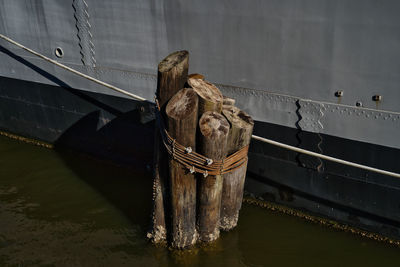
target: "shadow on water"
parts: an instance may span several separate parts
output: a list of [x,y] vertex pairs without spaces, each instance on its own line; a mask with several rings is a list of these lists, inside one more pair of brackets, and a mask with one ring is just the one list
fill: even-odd
[[[97,191],[119,210],[134,224],[140,225],[142,229],[147,230],[151,211],[152,185],[152,178],[148,169],[151,168],[154,136],[154,122],[141,123],[139,109],[121,111],[117,107],[120,100],[115,100],[111,95],[111,105],[107,99],[102,100],[97,95],[77,90],[55,76],[4,47],[0,45],[0,52],[4,53],[49,80],[57,84],[61,88],[75,97],[76,101],[83,101],[93,109],[65,130],[55,143],[54,148],[70,169],[82,180]],[[87,155],[77,154],[74,150],[96,156],[99,160],[87,160]],[[134,101],[130,101],[135,108]]]
[[88,156],[82,154],[78,155],[74,151],[63,149],[57,151],[65,162],[68,168],[72,170],[79,178],[103,196],[108,202],[122,213],[132,224],[140,226],[143,236],[147,230],[150,220],[152,197],[152,178],[150,173],[125,166],[121,166],[115,165],[109,162],[103,162],[99,160],[88,160]]
[[[97,127],[101,118],[100,111],[94,111],[85,116],[63,133],[54,145],[55,149],[71,170],[82,180],[97,191],[126,216],[132,224],[141,226],[143,237],[149,225],[152,199],[152,178],[149,164],[152,158],[153,129],[151,125],[142,125],[139,121],[140,117],[137,111],[131,111],[118,116],[99,129]],[[78,154],[73,150],[86,152],[95,155],[99,159],[87,161],[87,155]]]

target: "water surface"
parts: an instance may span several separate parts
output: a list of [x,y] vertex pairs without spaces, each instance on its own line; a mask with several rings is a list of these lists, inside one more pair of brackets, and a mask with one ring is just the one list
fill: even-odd
[[248,205],[242,207],[238,228],[228,233],[222,233],[221,237],[215,244],[183,253],[179,253],[148,243],[145,237],[148,227],[151,208],[151,176],[149,172],[96,160],[73,152],[52,150],[18,142],[4,137],[0,137],[0,266],[178,266],[182,265],[203,266],[399,266],[400,258],[400,249],[381,243],[306,222],[300,219]]

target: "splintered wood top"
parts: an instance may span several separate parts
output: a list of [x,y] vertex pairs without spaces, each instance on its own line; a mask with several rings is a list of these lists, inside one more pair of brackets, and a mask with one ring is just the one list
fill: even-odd
[[169,55],[160,62],[158,66],[158,71],[161,72],[167,72],[185,60],[188,56],[189,55],[188,51],[184,50],[182,51],[178,51],[173,53]]
[[254,126],[254,122],[252,118],[245,112],[234,106],[228,105],[224,105],[223,108],[223,113],[231,123],[234,123],[239,126],[243,128],[247,128],[252,127]]
[[208,111],[210,112],[205,112],[201,117],[199,122],[200,130],[203,136],[213,140],[217,140],[224,137],[228,135],[230,126],[228,122],[224,116],[216,112],[212,112]]
[[197,107],[198,97],[196,93],[193,89],[189,88],[184,88],[179,91],[176,95],[171,98],[166,107],[166,112],[169,117],[172,117],[176,119],[182,119],[196,111]]
[[199,96],[207,100],[215,103],[223,101],[223,97],[220,91],[216,86],[211,83],[204,80],[203,79],[189,78],[188,80],[188,84],[192,87]]

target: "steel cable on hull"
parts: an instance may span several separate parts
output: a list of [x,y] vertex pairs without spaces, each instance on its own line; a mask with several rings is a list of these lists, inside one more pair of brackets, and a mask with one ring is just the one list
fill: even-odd
[[300,153],[320,158],[326,160],[338,163],[345,165],[362,169],[394,177],[399,178],[400,178],[400,174],[393,172],[388,171],[379,169],[356,163],[328,156],[307,150],[292,146],[275,141],[269,139],[254,135],[252,135],[252,138],[256,140],[280,147],[286,149]]
[[[328,156],[307,150],[285,144],[255,135],[251,135],[253,139],[276,146],[293,151],[304,154],[316,157],[326,160],[349,166],[362,169],[373,172],[394,177],[400,178],[400,174],[398,173],[388,171],[356,163]],[[122,94],[126,95],[136,100],[143,101],[148,100],[144,98],[131,93],[127,91],[107,83],[80,72],[56,61],[45,56],[7,37],[0,33],[0,38],[44,60],[73,73],[84,78],[118,92]]]
[[136,100],[142,101],[146,101],[146,99],[126,91],[122,89],[102,81],[80,72],[76,70],[58,62],[39,53],[5,36],[1,34],[0,33],[0,38],[1,38],[18,47],[36,56],[61,68],[71,72],[77,75],[92,81],[96,83],[111,89],[120,93],[128,96]]

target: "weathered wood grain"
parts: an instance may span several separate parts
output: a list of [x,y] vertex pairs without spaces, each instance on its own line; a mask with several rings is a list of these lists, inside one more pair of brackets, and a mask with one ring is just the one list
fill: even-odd
[[[226,231],[234,228],[237,224],[243,196],[244,185],[247,167],[247,163],[239,168],[229,173],[223,175],[223,185],[221,205],[220,224],[221,229]],[[233,153],[250,144],[252,132],[254,126],[254,122],[250,116],[236,107],[224,105],[223,111],[222,112],[228,121],[230,125],[229,138],[228,136],[227,147],[228,155]]]
[[[153,174],[153,203],[152,224],[152,228],[148,234],[148,237],[155,243],[165,242],[167,237],[166,222],[166,189],[168,185],[168,164],[166,164],[168,157],[161,140],[158,126],[156,126],[154,153]],[[164,115],[165,105],[172,96],[176,94],[179,90],[183,88],[187,80],[189,53],[186,51],[179,51],[171,54],[161,61],[158,66],[157,87],[156,95],[161,107],[161,115],[165,119]]]
[[202,79],[188,78],[188,83],[195,91],[199,97],[199,116],[208,111],[214,111],[218,113],[222,112],[223,97],[219,89],[214,85]]
[[[209,242],[216,240],[219,236],[219,223],[221,202],[222,186],[222,175],[209,175],[205,178],[202,174],[198,174],[199,187],[198,194],[198,224],[200,241]],[[229,133],[229,124],[224,116],[216,112],[212,112],[208,111],[202,115],[199,122],[199,142],[198,149],[201,154],[213,160],[221,160],[225,158],[227,151],[227,141]]]
[[[171,222],[172,247],[179,248],[183,248],[191,246],[195,244],[197,240],[196,221],[196,183],[195,174],[190,173],[186,168],[170,156],[169,162],[170,180],[170,191],[172,223]],[[179,91],[169,102],[166,107],[166,112],[168,124],[168,131],[171,137],[175,139],[181,145],[195,149],[196,145],[196,130],[198,117],[197,113],[198,109],[198,97],[193,89],[186,88]]]

